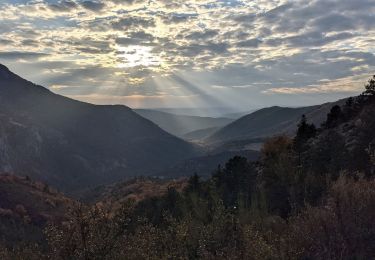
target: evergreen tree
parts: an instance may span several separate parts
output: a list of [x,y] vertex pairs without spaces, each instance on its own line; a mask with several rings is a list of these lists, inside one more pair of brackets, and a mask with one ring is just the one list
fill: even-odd
[[224,202],[225,206],[232,207],[238,205],[239,200],[241,200],[245,206],[250,206],[252,193],[253,193],[256,180],[256,172],[254,168],[248,161],[245,157],[236,156],[228,161],[223,169],[219,171],[213,176],[214,182],[220,193]]
[[355,102],[353,97],[349,97],[346,101],[345,105],[344,106],[343,111],[344,119],[345,121],[351,119],[355,113],[356,108],[355,107]]
[[303,151],[306,146],[307,141],[311,138],[315,137],[317,132],[316,128],[314,124],[309,124],[308,125],[307,120],[305,115],[302,115],[301,121],[298,125],[296,136],[294,139],[294,146],[297,152],[299,153],[303,152]]
[[188,187],[186,188],[186,192],[198,192],[201,190],[201,186],[200,177],[196,174],[198,173],[194,173],[194,175],[190,177],[188,183]]
[[262,170],[260,178],[261,193],[265,198],[269,213],[278,215],[287,218],[292,209],[290,187],[294,186],[296,173],[296,169],[294,159],[294,155],[292,147],[293,145],[292,140],[285,136],[282,136],[273,138],[265,143],[262,152]]
[[371,96],[375,96],[375,74],[368,82],[365,87],[366,90],[365,90],[364,94],[367,95]]
[[332,107],[330,111],[327,115],[327,119],[323,126],[328,129],[337,126],[340,121],[342,115],[342,111],[340,106],[336,105]]

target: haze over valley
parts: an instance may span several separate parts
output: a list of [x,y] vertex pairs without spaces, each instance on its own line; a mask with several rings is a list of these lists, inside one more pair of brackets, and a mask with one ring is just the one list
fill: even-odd
[[31,260],[205,259],[375,259],[375,48],[375,2],[371,0],[228,0],[148,0],[1,0],[0,5],[0,260]]

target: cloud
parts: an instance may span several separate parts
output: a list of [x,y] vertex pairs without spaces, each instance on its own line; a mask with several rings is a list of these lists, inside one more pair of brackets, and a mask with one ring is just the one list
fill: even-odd
[[312,85],[304,87],[285,87],[271,88],[262,92],[268,94],[285,94],[289,95],[306,94],[318,94],[341,93],[349,93],[346,95],[354,94],[359,92],[363,90],[363,85],[366,80],[369,76],[368,74],[352,77],[343,78],[336,80],[320,80],[320,84]]
[[262,42],[261,40],[254,38],[256,39],[250,39],[243,41],[241,41],[237,43],[237,47],[251,47],[255,48],[259,46]]
[[14,41],[9,39],[0,39],[0,45],[10,45],[14,44]]
[[148,33],[146,33],[143,31],[136,31],[138,32],[134,32],[130,33],[130,35],[126,37],[120,37],[115,39],[115,42],[120,45],[124,46],[133,45],[151,45],[154,41],[155,39],[153,35]]
[[98,12],[102,10],[105,6],[105,4],[101,2],[87,1],[82,2],[81,4],[84,8],[94,12]]
[[187,46],[180,46],[179,48],[180,54],[189,57],[193,57],[203,53],[213,53],[220,54],[227,53],[228,51],[228,47],[229,45],[225,43],[209,43],[205,44],[191,44]]
[[5,59],[23,59],[28,60],[37,59],[43,57],[49,56],[50,55],[45,53],[29,52],[22,52],[14,51],[11,51],[7,52],[0,52],[0,58]]
[[24,39],[26,40],[22,40],[21,44],[24,46],[33,46],[35,47],[39,45],[39,42],[35,40],[31,39]]
[[121,18],[111,23],[113,29],[123,31],[127,31],[125,30],[131,29],[135,27],[141,27],[146,28],[153,27],[155,26],[155,22],[153,18],[132,17],[131,17],[126,17],[128,18]]
[[254,86],[252,85],[246,85],[230,86],[214,85],[212,85],[211,88],[216,89],[244,89],[251,88]]
[[112,51],[111,49],[102,49],[90,47],[77,47],[76,50],[78,50],[80,52],[92,54],[104,54],[108,53]]
[[167,15],[162,15],[161,18],[165,24],[179,24],[184,23],[190,21],[188,20],[196,19],[198,15],[196,14],[169,14]]
[[59,2],[55,4],[50,4],[49,7],[52,10],[58,12],[68,12],[76,8],[77,8],[78,5],[74,2],[69,0],[68,0],[59,1]]
[[192,32],[183,38],[190,40],[194,40],[196,41],[198,40],[200,41],[214,38],[216,36],[220,33],[219,32],[218,30],[213,30],[207,29],[209,30],[201,31],[196,31]]
[[351,18],[344,15],[340,14],[333,13],[323,17],[321,17],[313,21],[312,26],[314,26],[319,29],[326,32],[335,31],[335,32],[339,31],[343,31],[355,29],[356,25],[356,22]]
[[131,5],[137,3],[143,2],[143,0],[108,0],[110,1],[117,4],[124,4]]
[[295,36],[287,37],[285,40],[286,43],[293,46],[300,47],[318,46],[322,46],[336,41],[348,39],[352,38],[355,36],[353,33],[345,32],[340,33],[336,33],[332,35],[327,35],[321,32],[317,31],[312,31],[314,32],[310,32],[303,34],[302,34]]
[[[375,6],[373,0],[300,0],[296,1],[278,0],[231,1],[213,0],[148,0],[53,0],[19,1],[3,0],[0,10],[0,59],[20,71],[30,71],[30,79],[49,86],[71,86],[58,89],[70,95],[104,93],[111,90],[113,95],[144,95],[165,92],[164,84],[171,83],[171,89],[207,97],[207,92],[216,97],[209,102],[217,102],[221,97],[215,96],[220,89],[235,100],[234,104],[253,102],[277,102],[276,97],[285,96],[285,102],[298,102],[283,93],[303,96],[324,93],[331,99],[341,97],[359,89],[350,87],[348,82],[344,83],[339,80],[372,73],[375,69],[374,47],[375,41]],[[184,82],[176,83],[175,74],[186,74]],[[321,97],[307,101],[311,103],[319,103]],[[329,79],[333,84],[322,83],[321,79]],[[160,79],[159,84],[154,83],[156,78]]]

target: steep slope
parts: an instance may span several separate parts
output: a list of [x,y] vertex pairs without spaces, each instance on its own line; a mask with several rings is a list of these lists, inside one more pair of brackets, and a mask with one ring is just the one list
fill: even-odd
[[222,127],[232,122],[234,120],[227,118],[201,117],[197,116],[177,115],[165,112],[155,110],[141,109],[136,109],[135,112],[153,122],[166,131],[176,136],[183,137],[187,133],[198,130],[216,127]]
[[9,175],[0,175],[0,241],[4,241],[10,245],[22,241],[40,241],[43,236],[43,229],[48,222],[59,222],[64,220],[64,216],[68,209],[74,202],[70,199],[55,191],[42,183],[32,181],[28,178]]
[[140,175],[154,174],[156,170],[164,168],[174,162],[190,157],[195,151],[195,147],[167,133],[148,120],[143,118],[127,107],[118,105],[114,106],[98,106],[77,101],[57,95],[40,86],[35,85],[10,72],[6,67],[0,65],[0,171],[11,172],[21,175],[27,174],[35,179],[44,181],[64,191],[69,191],[111,182],[133,176]]
[[318,126],[325,120],[325,116],[335,104],[340,104],[344,103],[344,99],[334,103],[327,103],[323,105],[295,108],[280,107],[276,106],[262,109],[245,116],[224,127],[206,139],[207,142],[212,143],[217,143],[238,140],[242,140],[269,137],[279,134],[293,135],[294,134],[299,121],[302,115],[305,114],[308,120]]
[[168,179],[164,180],[162,179],[149,177],[145,178],[142,177],[134,179],[125,182],[121,182],[110,185],[99,186],[94,189],[83,192],[80,196],[80,200],[84,201],[89,204],[98,203],[111,204],[115,203],[117,206],[122,204],[129,200],[133,200],[137,202],[153,197],[159,197],[163,195],[167,192],[169,188],[174,188],[179,191],[182,191],[187,185],[188,178],[184,177],[177,179]]
[[307,153],[307,161],[315,161],[312,168],[321,166],[320,167],[328,172],[333,170],[337,170],[336,175],[346,171],[356,173],[362,173],[368,176],[374,176],[375,172],[375,102],[375,90],[370,93],[363,92],[365,94],[353,98],[346,104],[341,106],[341,109],[333,109],[327,116],[327,120],[316,138],[311,140],[309,144],[310,148]]

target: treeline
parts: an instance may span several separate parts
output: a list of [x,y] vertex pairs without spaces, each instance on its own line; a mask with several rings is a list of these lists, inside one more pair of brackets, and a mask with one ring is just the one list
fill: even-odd
[[354,98],[349,98],[343,107],[335,106],[327,116],[327,121],[320,126],[309,125],[307,117],[302,117],[295,137],[280,136],[272,138],[264,144],[261,160],[254,163],[242,157],[235,157],[227,162],[224,167],[218,167],[209,180],[201,180],[198,175],[193,175],[184,191],[180,192],[171,187],[164,196],[146,199],[138,203],[129,201],[115,210],[109,205],[98,204],[94,206],[79,204],[70,211],[68,221],[58,225],[49,225],[45,231],[47,243],[41,245],[1,250],[0,259],[194,259],[371,259],[375,257],[375,116],[375,77],[369,81],[363,94]]

